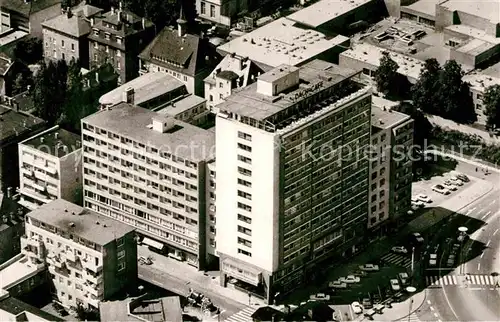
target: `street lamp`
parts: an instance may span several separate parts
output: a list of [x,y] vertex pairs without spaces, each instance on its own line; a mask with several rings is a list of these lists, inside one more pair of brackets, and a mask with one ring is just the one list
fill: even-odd
[[462,226],[458,228],[459,233],[460,245],[460,252],[459,261],[460,268],[459,270],[461,275],[465,274],[464,273],[464,266],[462,262],[463,260],[463,245],[468,229],[467,227]]
[[406,291],[409,295],[410,293],[410,299],[408,315],[408,322],[410,322],[410,318],[412,307],[413,301],[412,294],[416,292],[416,288],[412,286],[408,286],[407,288],[406,286]]

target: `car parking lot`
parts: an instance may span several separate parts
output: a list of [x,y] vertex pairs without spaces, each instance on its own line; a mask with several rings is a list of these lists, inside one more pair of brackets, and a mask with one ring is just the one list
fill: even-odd
[[412,187],[412,197],[413,211],[421,207],[433,207],[435,205],[440,203],[470,186],[474,181],[466,177],[468,181],[457,178],[462,175],[456,171],[451,171],[439,176],[432,177],[428,180],[419,181],[414,183]]

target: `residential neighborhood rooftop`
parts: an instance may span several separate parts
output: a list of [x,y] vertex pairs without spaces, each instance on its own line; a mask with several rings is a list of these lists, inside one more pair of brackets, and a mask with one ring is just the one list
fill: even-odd
[[391,109],[386,109],[375,106],[372,105],[371,116],[371,122],[373,127],[385,129],[394,127],[394,126],[403,122],[410,119],[410,116],[396,111]]
[[499,77],[495,77],[481,73],[473,73],[471,74],[467,74],[461,79],[465,82],[469,83],[472,89],[481,92],[485,91],[488,87],[495,85],[500,85],[500,74]]
[[35,307],[17,299],[9,296],[0,300],[0,310],[12,314],[9,317],[1,318],[2,321],[43,321],[64,321],[64,320],[56,316],[41,310]]
[[23,145],[30,146],[40,151],[60,158],[72,153],[81,148],[81,139],[80,135],[75,134],[59,127],[55,126],[22,142]]
[[49,28],[58,32],[66,34],[78,38],[89,34],[91,30],[90,21],[89,23],[87,15],[92,13],[94,15],[102,11],[101,9],[87,5],[85,7],[73,10],[75,12],[66,13],[62,14],[51,19],[46,21],[42,22],[42,26]]
[[350,12],[355,9],[374,0],[321,0],[313,4],[286,17],[289,19],[310,27],[315,28],[322,25]]
[[18,112],[10,108],[0,104],[0,143],[3,141],[15,136],[19,136],[24,133],[30,131],[34,128],[41,126],[44,122],[44,120],[22,112]]
[[205,103],[207,99],[192,94],[187,96],[173,102],[167,106],[157,111],[160,114],[172,116],[175,116],[201,104]]
[[54,227],[60,230],[69,232],[74,235],[99,245],[105,245],[130,232],[134,231],[134,228],[124,223],[112,219],[62,199],[58,199],[44,205],[39,208],[28,213],[27,216],[38,221]]
[[38,12],[47,8],[61,3],[61,0],[38,0],[34,1],[16,0],[2,0],[0,7],[19,13],[27,17],[34,13]]
[[333,37],[328,37],[324,34],[320,32],[312,30],[308,30],[295,26],[296,22],[286,17],[283,17],[218,47],[218,50],[226,54],[234,53],[241,56],[248,56],[250,60],[268,66],[272,68],[284,64],[295,66],[305,62],[329,50],[338,45],[346,44],[350,38],[340,35]]
[[38,265],[31,263],[29,259],[23,255],[19,254],[14,257],[1,265],[0,270],[0,288],[4,290],[23,281],[25,279],[31,276],[44,269],[43,264]]

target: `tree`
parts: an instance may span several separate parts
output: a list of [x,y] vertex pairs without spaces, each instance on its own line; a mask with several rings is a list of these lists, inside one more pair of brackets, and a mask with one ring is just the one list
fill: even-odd
[[387,96],[391,96],[399,92],[396,90],[397,84],[398,75],[397,71],[399,66],[390,56],[389,52],[383,51],[379,66],[375,72],[374,76],[377,86],[377,90]]
[[438,107],[436,104],[436,95],[439,83],[438,82],[440,73],[442,70],[440,64],[436,59],[432,58],[425,61],[425,67],[421,70],[419,78],[416,84],[411,89],[411,95],[414,107],[423,111],[435,114]]
[[500,85],[496,84],[487,88],[483,96],[483,99],[485,114],[487,118],[486,123],[487,128],[490,129],[500,128]]
[[32,37],[25,37],[17,42],[14,48],[13,53],[14,57],[22,61],[27,64],[34,64],[38,62],[43,59],[43,44],[42,40]]
[[414,120],[413,129],[413,137],[414,145],[421,147],[424,146],[425,140],[430,138],[430,133],[432,129],[432,124],[428,120],[421,110],[414,105],[409,102],[402,102],[397,106],[393,108],[397,111],[408,115]]

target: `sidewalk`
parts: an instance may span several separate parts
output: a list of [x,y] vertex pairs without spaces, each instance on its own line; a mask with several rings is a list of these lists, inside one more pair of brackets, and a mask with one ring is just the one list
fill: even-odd
[[446,129],[453,130],[472,135],[476,135],[480,137],[487,143],[491,144],[500,145],[500,138],[496,137],[485,131],[466,125],[460,124],[455,122],[438,116],[427,114],[426,116],[431,124],[436,125],[446,130]]
[[[378,321],[396,321],[403,320],[420,309],[424,303],[426,299],[426,292],[427,291],[423,290],[402,302],[400,302],[391,304],[392,308],[384,308],[381,314],[376,314],[373,316],[373,320]],[[355,321],[367,320],[365,316],[361,315]]]
[[500,169],[489,165],[479,159],[475,159],[473,160],[469,158],[463,157],[453,153],[449,153],[443,152],[436,150],[431,150],[433,154],[440,155],[440,156],[452,158],[458,161],[459,161],[471,164],[477,167],[485,169],[488,169],[488,171],[493,172],[500,173]]

